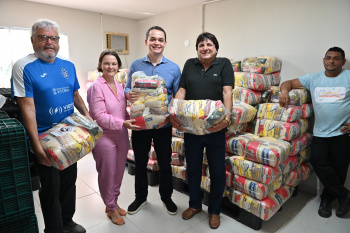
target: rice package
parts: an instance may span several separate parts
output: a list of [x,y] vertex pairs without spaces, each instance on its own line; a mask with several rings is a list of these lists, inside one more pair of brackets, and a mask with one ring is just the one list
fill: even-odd
[[290,153],[291,149],[290,143],[282,140],[277,139],[270,137],[262,137],[250,142],[246,144],[246,148],[244,154],[245,159],[257,162],[273,167],[275,167],[282,162],[286,160]]
[[127,155],[127,159],[131,161],[135,161],[134,153],[133,149],[129,149]]
[[[263,137],[274,137],[274,138],[286,141],[290,141],[293,139],[298,137],[302,132],[302,126],[303,126],[299,121],[303,119],[293,122],[285,122],[266,119],[255,119],[252,126],[251,131],[254,134]],[[307,125],[304,125],[305,130]]]
[[148,163],[147,164],[147,169],[151,171],[159,171],[158,161],[157,160],[149,159]]
[[257,110],[252,106],[243,102],[237,101],[233,101],[233,105],[232,109],[231,118],[232,124],[235,124],[244,123],[252,121],[255,117]]
[[98,140],[102,136],[103,132],[96,122],[90,120],[79,113],[73,113],[65,118],[58,124],[50,129],[39,135],[40,143],[48,156],[52,163],[51,165],[57,169],[62,170],[75,163],[91,151],[95,146]]
[[129,143],[129,149],[132,149],[132,141],[131,137],[132,131],[131,129],[128,129],[128,133]]
[[209,134],[210,132],[205,130],[212,127],[216,124],[222,121],[229,112],[224,106],[221,101],[205,100],[192,100],[172,99],[169,106],[169,113],[179,121],[181,126],[185,128],[186,132],[191,134],[200,135]]
[[149,159],[156,160],[157,158],[156,153],[154,147],[155,146],[151,146],[151,148],[148,155],[149,157]]
[[175,153],[173,152],[171,156],[171,165],[175,165],[180,166],[184,164],[184,162],[183,155],[182,157],[179,153]]
[[230,59],[230,61],[232,65],[234,72],[241,72],[241,62],[240,60],[236,60]]
[[292,147],[292,151],[291,151],[290,155],[296,155],[299,153],[311,144],[312,136],[312,134],[307,132],[305,133],[304,133],[298,137],[290,141],[291,147]]
[[[290,104],[293,105],[300,106],[305,103],[307,103],[311,101],[311,96],[310,92],[306,89],[291,89],[289,93],[290,100]],[[279,103],[279,98],[281,93],[278,87],[273,87],[271,88],[272,92],[271,97],[271,102],[278,103]]]
[[303,111],[302,114],[302,118],[311,118],[309,117],[313,116],[314,111],[313,110],[313,105],[311,104],[305,103],[307,104],[302,104]]
[[246,177],[246,178],[257,181],[264,184],[270,184],[276,180],[281,176],[281,172],[276,166],[276,168],[247,160],[244,157],[240,156],[231,156],[225,158],[226,169],[231,171],[233,174]]
[[297,154],[299,163],[299,165],[304,162],[309,161],[311,153],[311,148],[310,146],[303,149],[303,150],[298,153],[300,154]]
[[292,122],[298,120],[302,117],[303,112],[303,108],[300,106],[296,106],[290,105],[287,107],[281,107],[279,103],[264,103],[256,106],[257,110],[256,118],[263,119],[269,119],[279,121],[288,122]]
[[200,187],[204,190],[208,192],[210,192],[210,178],[206,176],[202,176],[201,183]]
[[139,71],[132,74],[132,86],[131,90],[138,93],[139,98],[131,106],[130,111],[130,115],[131,119],[135,119],[137,121],[133,124],[140,126],[142,130],[143,129],[155,129],[164,126],[167,122],[166,118],[168,101],[166,85],[164,79],[158,76],[146,76],[144,72]]
[[281,206],[277,203],[280,203],[273,197],[269,196],[260,201],[254,198],[249,195],[242,192],[238,190],[233,190],[235,189],[231,188],[227,190],[227,196],[232,203],[249,212],[262,219],[263,220],[267,220],[271,218],[278,210]]
[[251,196],[259,200],[261,200],[267,196],[271,192],[280,188],[282,183],[282,176],[281,176],[275,181],[268,185],[267,184],[263,184],[253,180],[251,180],[241,176],[235,175],[233,179],[233,188],[240,191],[250,195]]
[[240,123],[238,124],[230,124],[227,128],[227,133],[232,134],[240,133],[242,132],[246,132],[248,128],[248,124],[246,123]]
[[306,119],[299,119],[298,122],[300,126],[300,133],[303,134],[307,132],[309,130],[310,124],[309,120],[305,118]]
[[250,133],[240,133],[235,135],[231,135],[228,137],[226,137],[226,151],[236,155],[243,156],[245,148],[246,148],[246,144],[254,140],[259,138],[260,137]]
[[226,170],[226,187],[232,187],[233,185],[233,179],[234,175],[229,171]]
[[291,196],[294,190],[293,188],[287,186],[283,186],[275,191],[271,192],[268,196],[261,200],[258,200],[249,195],[237,190],[231,188],[227,191],[227,195],[231,202],[237,205],[241,208],[247,211],[264,220],[269,220],[278,210]]
[[241,65],[243,73],[244,72],[248,72],[262,74],[268,74],[276,72],[281,70],[281,68],[282,62],[280,58],[276,57],[258,56],[260,57],[252,57],[246,58],[242,61]]
[[295,187],[300,183],[302,179],[301,170],[300,166],[297,166],[297,167],[290,171],[289,173],[283,174],[283,184],[291,187]]
[[184,139],[182,138],[172,137],[172,143],[171,145],[173,154],[174,153],[180,153],[178,154],[183,155],[185,154],[184,151],[185,151],[184,148]]
[[271,101],[270,102],[271,96],[271,87],[268,89],[260,92],[262,93],[261,97],[261,102],[259,103],[270,103]]
[[177,129],[173,127],[172,130],[172,136],[179,137],[180,138],[184,138],[184,132],[180,131]]
[[310,163],[309,162],[305,162],[301,164],[300,163],[301,173],[301,178],[302,180],[306,180],[309,176],[312,170],[312,167]]
[[187,180],[187,175],[186,168],[185,166],[181,166],[171,165],[172,169],[172,177],[173,175],[175,177],[183,180]]
[[299,166],[298,161],[298,157],[296,156],[289,156],[287,159],[278,165],[278,168],[281,170],[282,174],[286,174],[288,173],[296,167]]
[[280,85],[279,84],[281,79],[280,74],[281,73],[277,72],[269,74],[245,73],[247,72],[236,72],[234,73],[235,77],[235,86],[247,88],[249,89],[258,91],[267,90],[272,86]]
[[243,102],[250,105],[255,105],[260,103],[261,101],[261,95],[262,95],[260,91],[256,91],[248,89],[249,88],[240,87],[236,86],[233,90],[233,100],[235,100]]

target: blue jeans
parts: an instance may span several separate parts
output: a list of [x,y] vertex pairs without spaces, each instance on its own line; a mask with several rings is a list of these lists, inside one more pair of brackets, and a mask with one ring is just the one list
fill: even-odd
[[185,143],[185,154],[187,166],[187,174],[189,189],[189,194],[190,198],[189,203],[189,207],[196,209],[202,208],[202,200],[200,187],[202,174],[203,153],[203,149],[206,148],[206,153],[208,161],[211,185],[210,188],[210,194],[208,210],[209,214],[214,214],[219,215],[221,211],[222,207],[221,205],[224,191],[226,178],[225,165],[225,133],[223,131],[205,135],[196,135],[185,133],[184,139]]

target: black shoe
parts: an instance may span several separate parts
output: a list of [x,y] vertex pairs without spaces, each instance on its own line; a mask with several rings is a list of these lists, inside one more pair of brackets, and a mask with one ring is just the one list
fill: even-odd
[[328,218],[331,217],[332,213],[331,203],[327,201],[323,200],[321,200],[321,202],[318,212],[319,215],[324,218]]
[[73,221],[68,221],[70,222],[65,222],[63,223],[64,233],[84,233],[86,232],[85,228],[78,224]]
[[350,192],[349,190],[345,198],[341,200],[339,200],[339,207],[336,211],[336,216],[339,217],[343,217],[348,213],[350,206]]
[[167,198],[169,199],[162,200],[164,206],[167,210],[168,214],[175,215],[177,212],[177,207],[175,203],[173,202],[171,198]]
[[129,205],[128,210],[128,214],[132,215],[133,214],[137,213],[140,209],[143,206],[147,203],[146,199],[145,201],[140,201],[142,200],[135,199],[134,202]]

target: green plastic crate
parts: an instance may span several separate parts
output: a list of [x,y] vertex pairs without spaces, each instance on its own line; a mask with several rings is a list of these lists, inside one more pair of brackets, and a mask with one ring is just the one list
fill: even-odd
[[17,119],[16,119],[10,118],[12,119],[1,119],[0,122],[0,145],[10,144],[16,142],[21,141],[25,141],[26,137],[24,128]]
[[28,158],[27,143],[26,141],[21,141],[17,142],[14,142],[6,144],[0,144],[0,163],[3,161],[15,159],[20,158],[26,159]]
[[1,188],[5,188],[18,185],[24,183],[28,183],[28,179],[30,179],[30,171],[29,173],[28,163],[22,159],[15,159],[17,160],[2,162],[0,163],[1,167],[5,167],[0,170],[0,172]]
[[7,113],[3,111],[0,110],[0,119],[8,119],[9,117]]
[[0,122],[0,163],[5,160],[11,160],[17,158],[24,158],[28,161],[27,142],[24,127],[15,119],[1,119]]
[[23,218],[19,220],[10,222],[5,224],[0,224],[0,226],[1,232],[12,233],[38,233],[39,231],[36,215],[34,214],[33,214],[28,217]]
[[18,220],[24,218],[26,218],[34,213],[34,207],[30,173],[26,140],[24,128],[16,119],[1,119],[0,122],[0,195],[0,226],[9,222]]
[[[21,159],[15,159],[11,161],[0,162],[0,166],[6,165],[7,169],[1,169],[0,172],[0,225],[7,222],[17,220],[35,213],[32,190],[30,174],[29,169],[28,162]],[[10,162],[16,165],[11,165]],[[15,168],[10,169],[11,166]]]

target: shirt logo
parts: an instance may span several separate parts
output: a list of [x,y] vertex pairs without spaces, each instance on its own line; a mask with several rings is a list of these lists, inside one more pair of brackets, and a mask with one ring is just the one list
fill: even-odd
[[68,73],[63,67],[61,70],[61,72],[62,76],[67,79],[69,78]]
[[343,101],[346,94],[346,90],[345,87],[318,87],[316,88],[315,89],[315,98],[316,102],[321,103],[328,103],[341,102]]
[[59,106],[54,108],[52,106],[49,110],[49,112],[51,115],[62,114],[62,112],[66,112],[74,109],[74,102],[63,106]]
[[46,73],[44,73],[40,76],[43,78],[48,74]]
[[55,88],[52,89],[54,95],[60,94],[64,93],[69,92],[69,86],[65,86],[67,87]]
[[217,74],[213,74],[214,78],[215,77],[219,76]]
[[62,107],[58,106],[60,107],[52,108],[52,106],[49,110],[49,113],[52,115],[56,115],[57,113],[61,114],[62,112]]

